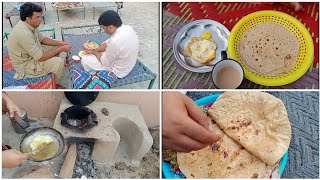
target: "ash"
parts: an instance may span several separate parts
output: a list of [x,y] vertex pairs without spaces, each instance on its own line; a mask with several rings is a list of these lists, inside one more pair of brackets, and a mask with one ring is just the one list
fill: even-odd
[[73,177],[74,178],[80,178],[85,176],[85,177],[89,179],[93,178],[97,178],[97,168],[94,162],[91,158],[91,155],[93,144],[86,144],[78,143],[77,146],[77,156],[74,168]]

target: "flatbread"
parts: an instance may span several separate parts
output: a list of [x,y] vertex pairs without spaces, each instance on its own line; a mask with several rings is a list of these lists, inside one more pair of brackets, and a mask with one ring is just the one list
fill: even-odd
[[194,151],[189,153],[177,153],[177,157],[179,168],[184,174],[188,178],[255,178],[269,178],[269,177],[276,165],[274,166],[269,166],[250,153],[237,143],[226,135],[224,133],[217,124],[210,123],[210,127],[215,133],[224,134],[223,138],[216,143],[213,148],[209,146],[205,148],[198,151]]
[[245,33],[241,39],[238,47],[238,51],[242,61],[251,71],[261,74],[267,75],[274,76],[286,73],[293,69],[297,61],[299,53],[300,44],[296,36],[288,30],[282,26],[278,24],[272,23],[263,23],[265,24],[260,24],[250,29]]
[[269,165],[273,165],[278,162],[288,149],[291,138],[291,127],[286,109],[282,101],[274,96],[267,93],[255,91],[248,92],[224,92],[209,110],[208,113],[227,135],[241,145],[247,150]]
[[87,41],[86,44],[85,42],[83,46],[85,50],[94,50],[99,47],[99,44],[96,43],[92,41]]

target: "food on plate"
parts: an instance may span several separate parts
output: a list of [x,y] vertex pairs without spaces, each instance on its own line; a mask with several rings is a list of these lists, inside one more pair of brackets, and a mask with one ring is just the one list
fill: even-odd
[[217,45],[214,41],[201,38],[202,37],[192,37],[187,46],[185,49],[185,52],[187,56],[189,56],[200,63],[204,64],[214,60],[215,56],[215,50],[217,49]]
[[197,179],[206,178],[268,178],[271,174],[273,170],[279,164],[275,164],[272,166],[266,165],[265,163],[249,152],[236,142],[226,135],[224,133],[219,127],[218,125],[211,121],[209,122],[210,129],[219,134],[224,134],[222,139],[212,145],[205,148],[197,151],[193,151],[189,153],[177,153],[177,159],[179,164],[179,168],[187,178],[199,178]]
[[210,40],[212,38],[212,34],[208,31],[206,31],[202,33],[202,38],[205,39]]
[[93,50],[99,47],[100,46],[96,43],[92,41],[87,41],[86,44],[85,42],[83,46],[84,50]]
[[282,101],[270,94],[263,92],[255,92],[224,92],[219,98],[211,107],[208,113],[212,118],[227,135],[242,146],[248,151],[253,154],[264,162],[269,165],[273,165],[278,162],[288,149],[291,138],[291,127],[286,109]]
[[248,30],[242,37],[239,43],[238,47],[238,51],[242,61],[251,71],[261,74],[273,76],[280,75],[288,72],[293,69],[297,61],[299,53],[300,44],[296,36],[284,27],[281,25],[274,23],[264,23],[256,26]]
[[85,51],[79,51],[78,56],[82,58],[82,57],[86,55]]

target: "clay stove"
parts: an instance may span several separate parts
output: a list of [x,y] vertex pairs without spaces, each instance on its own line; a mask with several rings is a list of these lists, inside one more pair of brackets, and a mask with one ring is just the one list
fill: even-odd
[[96,114],[90,109],[86,107],[82,106],[75,105],[68,108],[63,112],[61,114],[61,125],[72,130],[79,132],[85,132],[91,128],[97,125],[98,123]]
[[[103,102],[96,100],[92,103],[86,106],[76,106],[72,104],[65,98],[63,98],[57,115],[54,124],[54,128],[62,133],[65,139],[71,138],[82,139],[94,139],[94,143],[91,156],[95,163],[103,164],[107,166],[110,166],[117,162],[124,162],[128,165],[135,166],[140,166],[140,161],[151,148],[153,141],[138,106],[134,105],[123,104]],[[108,114],[102,112],[106,109],[108,110]]]

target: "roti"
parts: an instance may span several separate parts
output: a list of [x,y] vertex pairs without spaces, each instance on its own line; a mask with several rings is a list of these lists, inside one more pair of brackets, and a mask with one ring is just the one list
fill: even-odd
[[274,23],[263,23],[265,24],[260,24],[248,30],[242,37],[239,43],[238,47],[238,51],[242,61],[250,70],[259,74],[274,76],[283,74],[288,72],[293,69],[297,61],[299,53],[300,44],[296,36],[288,30],[281,25]]
[[208,113],[212,118],[228,136],[234,140],[242,146],[248,151],[256,156],[267,164],[272,166],[278,162],[288,149],[291,138],[291,127],[286,109],[282,101],[274,96],[267,93],[255,91],[251,91],[249,92],[224,92],[219,98],[211,107],[208,112]]
[[94,50],[100,46],[96,43],[92,41],[87,41],[86,44],[85,42],[83,46],[85,50]]
[[240,145],[226,135],[224,133],[217,124],[210,123],[210,127],[215,133],[224,134],[223,138],[216,143],[212,146],[207,147],[198,151],[193,151],[189,153],[177,153],[177,158],[180,170],[182,171],[187,178],[254,178],[268,178],[271,174],[276,165],[273,166],[269,166],[265,163],[249,152]]

